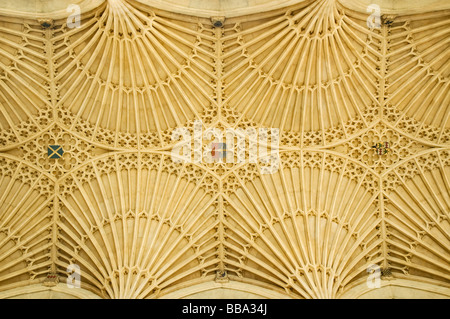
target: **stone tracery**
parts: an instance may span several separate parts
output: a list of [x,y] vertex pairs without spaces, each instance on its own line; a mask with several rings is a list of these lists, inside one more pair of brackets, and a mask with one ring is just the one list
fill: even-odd
[[[367,29],[365,18],[334,0],[320,0],[279,10],[259,21],[259,16],[227,19],[223,28],[213,28],[209,19],[195,18],[183,19],[132,1],[110,0],[84,15],[80,29],[68,29],[64,20],[55,20],[52,28],[43,29],[36,20],[1,17],[0,92],[0,290],[40,281],[50,272],[64,277],[67,264],[79,263],[83,271],[85,288],[105,298],[157,298],[176,288],[214,279],[217,271],[226,272],[229,279],[261,283],[294,298],[339,297],[349,285],[365,277],[367,266],[376,262],[399,278],[429,279],[450,289],[449,259],[450,223],[449,147],[450,133],[449,48],[450,18],[447,12],[428,13],[424,16],[399,16],[379,30]],[[260,175],[260,163],[226,164],[177,164],[170,159],[171,133],[177,127],[193,128],[193,120],[202,120],[204,127],[279,127],[281,168],[274,174]],[[65,158],[48,159],[46,145],[62,144]],[[391,151],[385,155],[375,155],[372,145],[384,141],[390,142]]]

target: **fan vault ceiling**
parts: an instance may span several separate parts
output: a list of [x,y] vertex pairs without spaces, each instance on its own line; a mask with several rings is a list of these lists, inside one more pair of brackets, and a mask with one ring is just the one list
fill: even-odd
[[[443,288],[442,296],[450,297],[450,49],[450,14],[448,10],[388,17],[394,22],[373,30],[366,26],[367,14],[351,10],[336,0],[306,1],[269,12],[226,19],[223,28],[214,27],[208,18],[178,15],[148,6],[145,1],[108,0],[82,15],[81,28],[68,29],[65,19],[53,20],[51,28],[43,28],[35,19],[2,15],[0,19],[0,291],[41,283],[51,272],[65,278],[68,264],[81,266],[83,288],[103,298],[160,298],[194,285],[214,281],[219,270],[230,281],[250,284],[290,298],[337,298],[345,295],[351,287],[366,281],[368,265],[381,265],[384,281],[399,279]],[[274,174],[260,174],[259,163],[176,164],[171,158],[171,133],[182,126],[193,130],[194,120],[201,120],[204,128],[280,128],[280,167]],[[390,153],[378,155],[372,145],[389,142]],[[48,149],[54,145],[61,145],[62,157],[53,159]]]

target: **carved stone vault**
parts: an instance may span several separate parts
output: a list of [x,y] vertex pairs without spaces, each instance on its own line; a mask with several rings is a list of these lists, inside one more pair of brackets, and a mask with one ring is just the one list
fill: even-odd
[[[380,30],[367,28],[367,13],[354,11],[335,0],[305,1],[271,11],[225,19],[222,27],[215,27],[209,18],[182,15],[150,7],[142,1],[108,0],[82,15],[80,28],[68,28],[65,17],[43,26],[35,17],[0,15],[0,292],[43,282],[50,273],[66,279],[69,263],[81,266],[83,288],[103,298],[156,298],[227,275],[218,282],[243,282],[293,298],[338,298],[368,278],[367,267],[376,263],[383,271],[382,282],[399,279],[443,288],[443,295],[450,298],[450,12],[446,10],[394,16],[392,23],[382,23]],[[201,120],[204,128],[280,128],[280,168],[275,174],[260,174],[260,163],[220,164],[178,164],[171,161],[172,130],[181,127],[193,128],[194,120]],[[389,142],[388,153],[378,154],[377,143]],[[61,154],[49,148],[61,145]]]

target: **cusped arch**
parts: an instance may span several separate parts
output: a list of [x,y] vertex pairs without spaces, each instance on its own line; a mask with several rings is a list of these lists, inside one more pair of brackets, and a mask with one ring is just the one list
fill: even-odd
[[344,299],[446,299],[450,298],[450,285],[442,285],[432,281],[424,281],[423,278],[416,277],[414,278],[391,278],[388,280],[381,280],[379,287],[372,288],[365,280],[360,280],[359,282],[349,286],[344,293],[341,294],[339,298]]
[[249,281],[248,282],[238,281],[230,281],[226,283],[217,283],[213,281],[208,281],[200,283],[194,284],[185,287],[181,287],[160,297],[160,299],[289,299],[289,296],[268,286],[261,285],[261,283]]
[[15,288],[0,292],[0,299],[100,299],[100,297],[90,291],[86,290],[82,288],[69,288],[66,283],[60,283],[52,287],[48,287],[43,285],[39,283]]

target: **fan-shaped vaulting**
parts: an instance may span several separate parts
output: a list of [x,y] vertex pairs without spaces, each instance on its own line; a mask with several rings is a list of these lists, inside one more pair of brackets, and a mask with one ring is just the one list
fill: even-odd
[[[92,298],[202,298],[207,296],[230,298],[297,298],[450,297],[450,46],[450,12],[440,1],[433,1],[436,10],[420,11],[416,2],[408,10],[401,1],[393,5],[381,0],[381,28],[368,28],[366,3],[331,0],[301,1],[249,1],[238,5],[217,1],[202,9],[196,1],[169,1],[174,10],[159,1],[106,0],[79,4],[82,11],[79,29],[69,27],[63,2],[26,11],[20,1],[15,10],[0,2],[0,242],[0,298],[30,296]],[[193,161],[185,164],[173,160],[171,150],[179,141],[171,136],[183,127],[192,135],[196,129],[279,129],[279,162],[275,171],[263,174],[264,161],[251,161],[248,149],[243,163]],[[69,264],[81,269],[81,292],[74,293],[64,288]],[[373,264],[381,268],[381,288],[369,289],[365,283]],[[55,19],[40,20],[53,11]],[[214,19],[224,22],[214,26]]]

